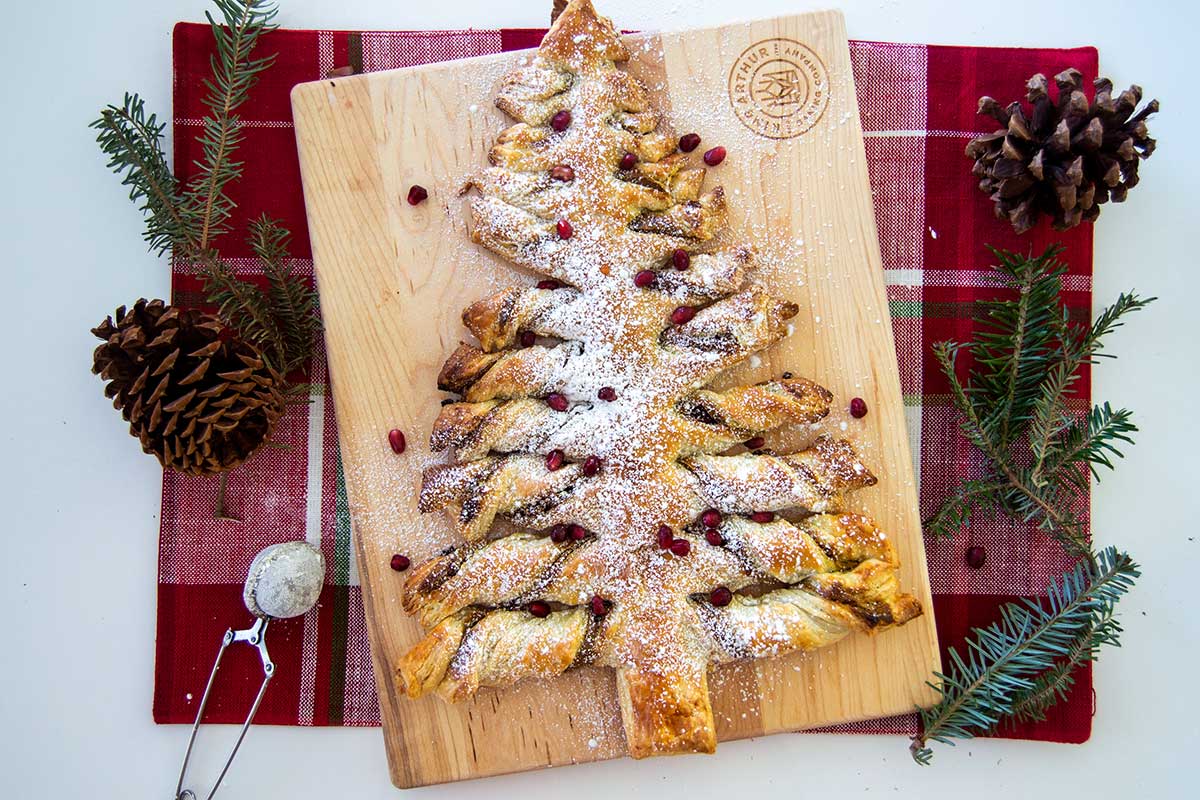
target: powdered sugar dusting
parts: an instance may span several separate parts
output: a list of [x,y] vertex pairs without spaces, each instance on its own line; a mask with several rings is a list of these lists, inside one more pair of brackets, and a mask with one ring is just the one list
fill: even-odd
[[[720,192],[668,203],[616,173],[613,161],[640,146],[627,86],[607,66],[591,71],[587,60],[611,45],[588,32],[571,36],[581,68],[565,91],[546,98],[510,86],[508,111],[540,131],[553,111],[570,108],[574,120],[563,132],[528,148],[549,164],[570,164],[576,177],[567,183],[532,186],[501,173],[540,176],[546,167],[520,169],[495,156],[493,173],[472,179],[482,197],[473,200],[474,231],[487,248],[581,292],[580,300],[560,303],[536,320],[537,342],[520,354],[504,354],[529,370],[512,374],[565,395],[570,404],[533,452],[542,457],[552,448],[598,458],[604,464],[596,477],[577,481],[553,503],[504,506],[518,527],[538,534],[517,534],[504,522],[492,534],[502,537],[474,552],[454,581],[442,584],[482,605],[507,607],[536,596],[569,606],[585,605],[592,593],[610,602],[594,662],[673,678],[670,689],[648,689],[641,702],[670,706],[697,688],[709,658],[758,657],[795,648],[800,615],[811,626],[815,596],[773,604],[746,597],[723,612],[693,598],[719,584],[741,589],[747,585],[746,568],[727,550],[710,546],[693,522],[710,503],[735,514],[770,508],[790,482],[813,480],[771,456],[727,456],[724,484],[682,454],[722,450],[730,445],[695,445],[697,423],[678,412],[678,403],[740,361],[759,368],[764,362],[756,353],[796,330],[780,302],[758,288],[730,298],[742,278],[732,279],[726,263],[703,254],[730,254],[737,248],[726,234],[712,239],[706,227],[727,215]],[[362,437],[350,462],[365,465],[357,480],[397,501],[371,520],[355,508],[356,520],[407,545],[418,561],[457,543],[455,537],[400,508],[417,490],[416,472],[448,463],[422,447],[411,447],[403,471],[376,441]],[[743,217],[733,208],[734,228],[759,245],[751,280],[760,272],[800,285],[822,264],[805,264],[805,237],[773,238],[771,213]],[[529,657],[549,664],[564,641],[563,627],[520,619],[530,624]],[[582,524],[589,537],[565,558],[543,537],[548,526],[561,523]],[[490,657],[486,638],[466,635],[451,668],[465,675]],[[726,101],[716,89],[694,109],[673,108],[670,121],[704,131],[704,117]],[[665,522],[692,549],[689,556],[674,555],[654,543],[654,531]],[[468,245],[460,262],[500,283],[511,279]],[[612,734],[613,718],[602,714],[584,723],[592,750]],[[693,253],[692,269],[681,277],[669,272],[670,253],[682,243]],[[661,292],[635,288],[632,276],[645,268],[661,273]],[[736,157],[751,157],[758,146],[739,131],[725,144]],[[518,59],[527,70],[561,73],[565,65],[543,57]],[[835,509],[838,500],[812,495],[801,504],[811,512]],[[675,326],[669,319],[680,305],[702,308],[692,321]],[[526,486],[517,474],[513,487],[486,487],[491,499]],[[435,409],[424,419],[407,421],[406,430],[429,429]],[[827,252],[819,231],[806,233],[814,252]],[[755,187],[733,187],[731,196],[757,198]],[[670,218],[670,208],[686,205],[690,218]],[[555,232],[558,219],[571,222],[571,236]],[[615,389],[614,401],[598,400],[601,389]],[[648,38],[640,50],[653,56]],[[858,461],[848,471],[866,472]],[[570,612],[560,608],[550,622]],[[740,613],[748,622],[729,622]]]

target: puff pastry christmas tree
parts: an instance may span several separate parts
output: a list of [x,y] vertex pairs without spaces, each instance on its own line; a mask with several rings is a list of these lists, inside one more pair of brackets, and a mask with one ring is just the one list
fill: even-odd
[[410,697],[434,691],[450,701],[528,677],[549,677],[583,664],[614,667],[629,753],[635,756],[714,750],[716,739],[706,680],[709,664],[821,647],[856,631],[874,632],[920,614],[918,602],[898,590],[896,550],[869,519],[842,511],[845,494],[876,482],[848,442],[819,438],[811,449],[788,455],[749,451],[740,445],[784,423],[813,423],[827,415],[831,394],[811,381],[794,377],[716,392],[705,388],[716,375],[783,338],[797,306],[744,283],[753,253],[715,241],[726,222],[726,200],[720,186],[703,193],[704,173],[661,126],[641,84],[616,66],[629,56],[609,20],[597,17],[589,0],[573,0],[556,21],[532,62],[505,78],[496,105],[518,122],[500,135],[490,154],[491,166],[473,181],[472,238],[513,263],[547,276],[537,285],[508,289],[466,308],[462,320],[480,344],[459,346],[441,371],[440,386],[463,399],[443,408],[432,435],[434,449],[455,448],[457,461],[426,470],[420,510],[452,509],[465,544],[414,569],[402,601],[429,632],[399,663],[397,680]]

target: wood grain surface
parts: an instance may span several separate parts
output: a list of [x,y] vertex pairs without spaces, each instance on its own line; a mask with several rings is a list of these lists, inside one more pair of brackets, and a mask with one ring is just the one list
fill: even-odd
[[[402,575],[389,569],[390,555],[400,551],[419,561],[454,541],[448,518],[416,512],[421,469],[444,458],[429,451],[428,435],[443,397],[435,385],[440,364],[465,334],[460,309],[498,288],[531,279],[469,242],[464,201],[457,194],[465,178],[483,167],[494,136],[511,122],[491,105],[497,83],[528,54],[505,54],[299,85],[292,97],[342,453],[392,779],[401,788],[623,756],[625,749],[611,671],[587,668],[501,690],[487,690],[454,707],[432,696],[413,702],[398,695],[392,679],[394,661],[419,638],[419,627],[400,610]],[[722,143],[730,156],[707,177],[729,192],[733,235],[759,249],[756,279],[800,305],[794,336],[722,378],[721,384],[765,379],[787,370],[812,378],[835,392],[835,408],[822,430],[852,439],[880,483],[851,497],[851,509],[872,515],[893,538],[903,561],[902,585],[919,598],[927,614],[903,627],[874,637],[854,636],[818,652],[717,667],[709,683],[721,741],[906,712],[934,698],[923,682],[940,666],[908,438],[846,36],[840,13],[822,12],[686,32],[630,37],[631,71],[641,77],[676,132],[698,131],[707,147]],[[825,79],[764,78],[755,89],[737,88],[735,69],[758,70],[761,58],[785,55],[770,71],[788,73],[788,42],[801,43],[818,58]],[[768,438],[777,447],[804,443],[814,432],[800,429]],[[859,421],[844,411],[854,395],[865,398],[871,413]],[[427,187],[430,200],[413,208],[404,201],[412,183]],[[401,456],[389,449],[387,431],[403,429],[409,446]],[[802,114],[824,104],[810,128],[787,139]],[[791,117],[771,128],[772,114],[785,114],[797,87],[805,93]],[[743,91],[759,92],[748,112]],[[737,114],[759,115],[748,126]]]

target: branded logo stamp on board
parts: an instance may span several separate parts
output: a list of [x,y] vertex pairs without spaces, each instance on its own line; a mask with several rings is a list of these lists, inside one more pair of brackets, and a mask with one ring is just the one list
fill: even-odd
[[729,73],[728,94],[735,115],[750,130],[764,137],[775,139],[793,138],[807,131],[820,119],[828,104],[829,82],[826,67],[818,56],[802,42],[784,38],[770,38],[758,42],[745,49],[735,61]]

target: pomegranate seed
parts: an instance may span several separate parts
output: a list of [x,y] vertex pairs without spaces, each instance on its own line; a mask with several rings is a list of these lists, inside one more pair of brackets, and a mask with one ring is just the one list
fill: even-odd
[[551,279],[540,280],[536,285],[536,288],[547,290],[555,290],[561,287],[562,284],[559,281]]
[[617,398],[617,394],[614,388],[605,386],[598,390],[598,398],[607,402],[612,402]]
[[407,201],[410,205],[415,206],[425,201],[428,197],[428,191],[423,187],[419,185],[413,185],[409,190],[407,196]]
[[690,267],[690,256],[688,252],[681,248],[676,248],[672,254],[672,259],[673,265],[677,270],[684,271]]
[[406,440],[403,432],[398,429],[392,429],[388,434],[388,440],[391,447],[395,453],[400,454],[404,452],[406,448]]
[[571,111],[563,109],[552,116],[550,123],[552,128],[557,132],[561,132],[567,129],[570,125],[572,121]]
[[793,373],[786,371],[780,376],[785,380],[789,380],[793,378]]
[[672,545],[674,538],[672,529],[666,523],[659,526],[657,533],[657,543],[660,548],[665,549],[669,549]]
[[590,477],[598,473],[602,463],[601,459],[594,455],[588,455],[583,464],[581,470],[584,475]]
[[600,595],[594,595],[590,601],[590,609],[594,616],[600,617],[605,616],[608,612],[608,604]]
[[687,306],[679,306],[671,314],[671,320],[674,325],[682,325],[694,318],[696,311],[695,307]]
[[572,540],[580,541],[587,537],[587,531],[583,526],[576,524],[569,525],[569,535]]
[[534,345],[536,341],[536,334],[531,331],[523,331],[520,335],[520,343],[522,347],[529,347]]
[[868,409],[864,399],[860,397],[854,397],[850,403],[849,410],[852,417],[857,418],[864,418],[868,412]]
[[619,165],[622,170],[631,170],[636,165],[638,160],[636,154],[629,152],[625,152],[620,159]]
[[575,176],[573,168],[567,165],[556,165],[550,171],[550,176],[553,180],[557,180],[563,182],[568,182],[574,180]]
[[391,557],[390,566],[394,570],[400,572],[407,570],[411,566],[411,561],[407,556],[400,554],[395,554]]
[[562,239],[569,239],[573,234],[573,228],[570,222],[565,219],[560,219],[556,224],[556,229],[558,236]]
[[546,403],[554,410],[560,412],[564,412],[568,409],[569,403],[565,395],[558,393],[552,393],[546,397]]
[[670,546],[671,553],[677,556],[687,556],[690,552],[691,546],[689,540],[680,538],[674,540]]
[[711,508],[703,512],[701,516],[701,520],[705,527],[712,528],[718,528],[724,519],[722,515],[717,509]]
[[556,471],[564,466],[565,454],[561,449],[554,449],[549,452],[545,458],[545,465],[548,471]]
[[691,152],[699,146],[701,139],[699,135],[695,133],[689,133],[680,137],[678,145],[679,149],[683,152]]
[[711,591],[709,599],[714,606],[723,607],[729,605],[733,598],[733,594],[731,590],[724,586],[720,586]]
[[705,538],[710,545],[718,547],[725,544],[724,538],[719,531],[713,528],[710,528],[705,531]]
[[565,524],[555,524],[550,531],[550,537],[553,542],[558,543],[565,542],[569,537],[569,527]]
[[745,441],[744,446],[749,449],[754,450],[762,448],[766,442],[762,436],[755,436]]
[[971,567],[975,569],[981,568],[984,564],[987,557],[987,553],[984,547],[976,545],[968,548],[965,555],[966,563]]
[[538,600],[530,602],[527,606],[528,612],[533,616],[539,618],[544,618],[548,616],[551,610],[549,604],[544,601]]
[[768,523],[774,521],[776,515],[772,512],[766,511],[762,511],[758,512],[755,512],[750,515],[751,520],[757,523]]
[[650,270],[642,270],[637,273],[634,278],[634,284],[640,288],[648,288],[652,286],[656,283],[657,279],[656,273]]
[[703,161],[709,166],[717,166],[725,160],[727,154],[726,149],[722,146],[717,146],[705,152],[703,156]]

